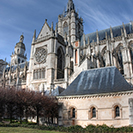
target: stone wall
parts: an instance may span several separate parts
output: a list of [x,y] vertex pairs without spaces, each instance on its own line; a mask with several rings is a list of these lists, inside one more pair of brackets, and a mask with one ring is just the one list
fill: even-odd
[[[75,124],[76,125],[80,125],[84,127],[90,124],[95,124],[93,125],[101,124],[99,125],[105,124],[109,126],[113,125],[114,127],[127,126],[133,123],[132,119],[133,121],[132,114],[132,110],[133,106],[132,106],[133,100],[131,99],[129,99],[133,97],[133,92],[118,92],[120,93],[105,94],[82,96],[63,97],[58,97],[58,99],[59,103],[63,105],[62,108],[59,113],[59,123],[66,126]],[[72,118],[68,115],[70,115],[70,109],[71,107],[75,108],[76,112],[76,114],[75,118]],[[96,117],[92,119],[91,108],[94,107],[96,108]],[[119,107],[120,115],[121,116],[117,117],[115,115],[115,107],[117,106]],[[128,101],[128,99],[131,106],[131,107],[129,106]],[[63,114],[61,113],[62,111],[63,113]]]

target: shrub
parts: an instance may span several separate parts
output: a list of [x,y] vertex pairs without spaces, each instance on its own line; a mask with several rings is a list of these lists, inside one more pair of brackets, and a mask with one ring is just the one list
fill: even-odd
[[85,132],[86,131],[90,133],[94,133],[96,126],[94,125],[89,125],[85,128]]
[[77,133],[83,133],[85,131],[84,128],[78,125],[74,126],[68,127],[68,132]]
[[57,126],[59,127],[51,126],[42,126],[44,125],[39,126],[34,124],[21,124],[17,123],[19,124],[14,123],[8,124],[4,124],[0,123],[0,127],[22,127],[33,128],[43,130],[48,130],[53,131],[51,130],[62,132],[78,133],[122,133],[131,132],[133,131],[133,127],[130,126],[118,128],[115,128],[111,126],[111,127],[106,126],[108,125],[99,125],[95,126],[93,125],[89,125],[85,128],[82,127],[78,125],[74,126],[66,127],[61,127]]

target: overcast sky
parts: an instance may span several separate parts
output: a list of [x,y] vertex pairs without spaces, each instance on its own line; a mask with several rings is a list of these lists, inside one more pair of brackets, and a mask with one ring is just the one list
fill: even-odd
[[[67,4],[68,0],[0,0],[0,59],[4,59],[7,58],[7,62],[10,62],[11,58],[10,55],[14,52],[14,48],[17,42],[19,42],[20,35],[23,33],[24,37],[24,42],[26,46],[26,51],[28,59],[27,59],[29,62],[30,55],[30,51],[32,39],[33,34],[35,29],[36,29],[38,35],[46,19],[48,20],[48,24],[51,26],[52,20],[54,23],[54,27],[58,19],[58,15],[62,13]],[[123,21],[124,23],[128,23],[133,20],[133,0],[73,0],[75,4],[76,10],[78,10],[80,16],[83,18],[84,22],[84,30],[85,34],[91,33],[96,31],[96,29],[101,30],[108,28],[111,26],[114,26],[121,25]]]

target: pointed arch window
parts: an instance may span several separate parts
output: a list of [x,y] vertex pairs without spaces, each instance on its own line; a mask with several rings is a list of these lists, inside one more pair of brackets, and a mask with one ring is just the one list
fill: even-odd
[[120,46],[119,44],[115,50],[114,50],[113,54],[116,60],[116,63],[117,67],[121,74],[124,74],[123,62],[122,51],[123,47],[120,43]]
[[65,34],[68,35],[68,25],[66,21],[63,25],[63,36],[65,36]]
[[77,116],[77,109],[74,107],[70,107],[68,112],[68,116],[70,120],[71,119],[75,118],[76,120]]
[[115,109],[115,117],[120,117],[120,110],[119,106],[116,106]]
[[98,109],[94,106],[90,107],[88,114],[89,113],[88,115],[90,120],[91,119],[97,119],[98,117]]
[[64,56],[62,48],[60,48],[62,47],[58,48],[57,53],[57,79],[61,79],[64,78]]
[[122,117],[122,106],[118,103],[112,106],[112,118],[117,119],[123,118]]
[[[100,66],[101,64],[101,67],[105,67],[106,65],[106,46],[102,51],[101,55],[102,55]],[[109,56],[110,58],[110,54],[109,52]]]
[[72,111],[72,118],[75,118],[75,108],[73,108]]
[[94,106],[92,109],[92,118],[96,118],[96,108]]

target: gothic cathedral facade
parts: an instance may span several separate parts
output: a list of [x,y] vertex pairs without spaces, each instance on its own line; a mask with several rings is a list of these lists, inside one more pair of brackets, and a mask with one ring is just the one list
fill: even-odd
[[65,88],[84,70],[103,67],[110,66],[116,66],[118,69],[128,82],[132,84],[133,62],[133,24],[132,22],[115,27],[111,27],[108,29],[100,31],[97,31],[93,33],[85,35],[83,29],[83,19],[79,17],[78,13],[76,12],[74,4],[72,0],[68,0],[67,10],[62,14],[58,16],[58,21],[54,31],[53,23],[49,26],[46,20],[37,38],[36,35],[36,30],[34,33],[31,49],[31,52],[29,64],[29,69],[27,73],[27,86],[30,88],[42,90],[52,90],[59,86]]
[[[116,66],[121,73],[127,81],[131,84],[133,83],[132,76],[133,78],[133,23],[131,22],[127,24],[123,24],[119,26],[109,28],[105,30],[99,31],[84,35],[83,20],[75,9],[75,6],[72,0],[68,0],[67,9],[62,14],[58,16],[58,21],[55,28],[53,23],[49,26],[46,19],[38,36],[36,36],[36,30],[35,30],[31,46],[31,51],[30,58],[29,62],[26,62],[26,57],[24,54],[25,50],[25,46],[23,42],[24,37],[23,34],[20,38],[20,42],[16,44],[14,53],[11,56],[11,63],[9,67],[5,69],[2,78],[2,82],[7,85],[14,84],[18,84],[21,86],[23,85],[33,90],[46,91],[46,90],[50,91],[54,90],[57,86],[61,86],[63,88],[67,88],[68,85],[84,70],[103,67],[112,66]],[[13,71],[13,66],[15,67]]]

